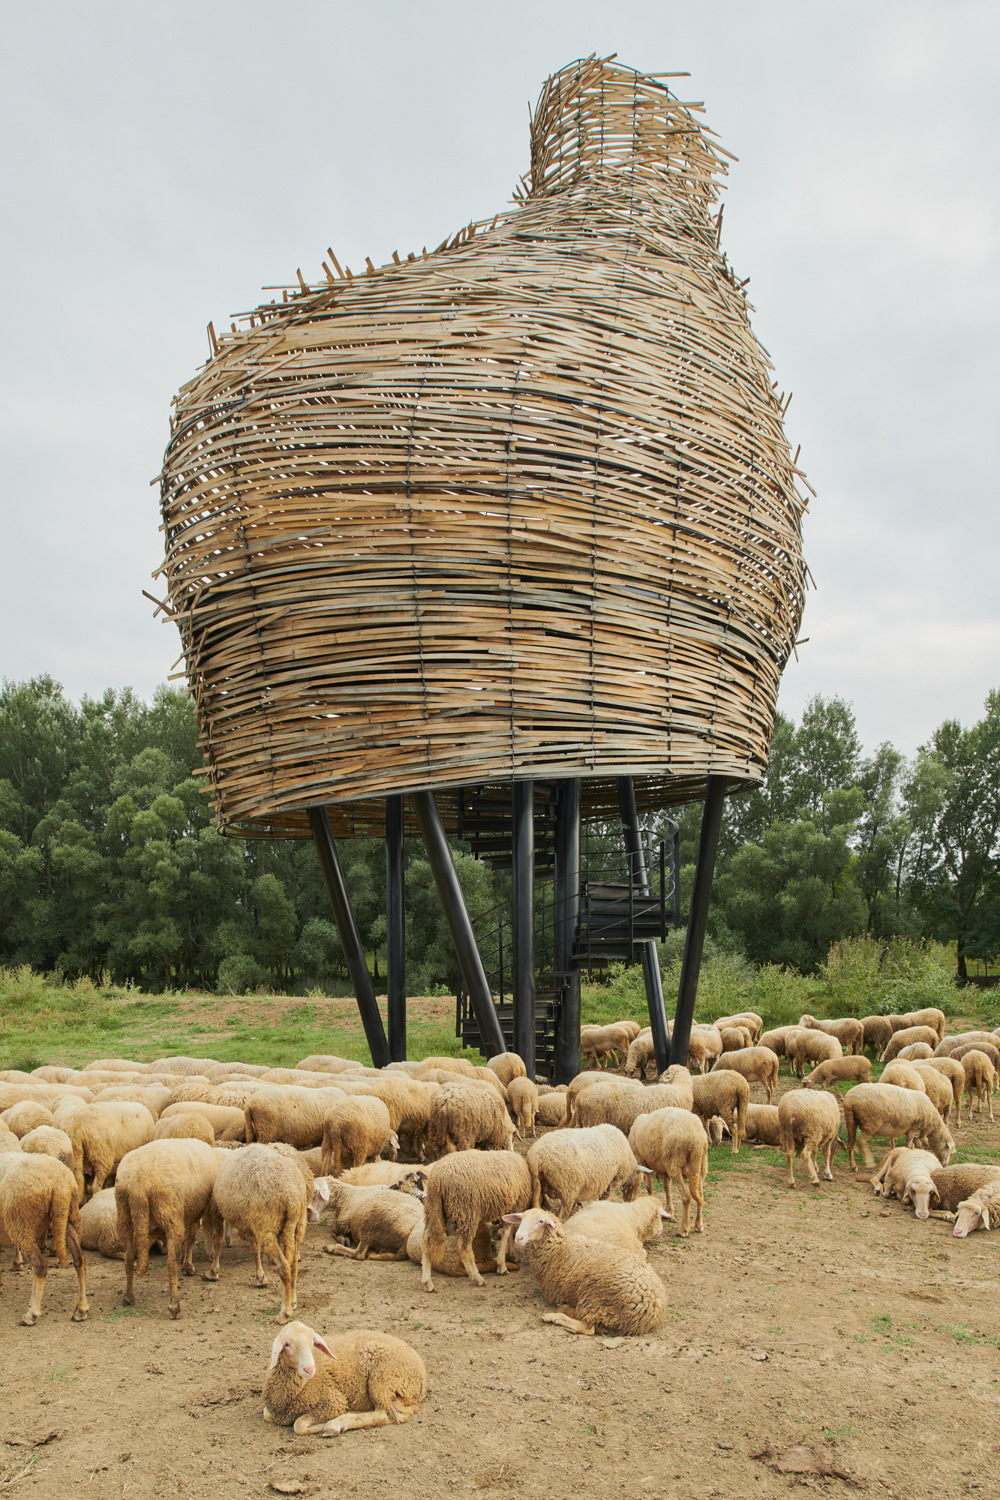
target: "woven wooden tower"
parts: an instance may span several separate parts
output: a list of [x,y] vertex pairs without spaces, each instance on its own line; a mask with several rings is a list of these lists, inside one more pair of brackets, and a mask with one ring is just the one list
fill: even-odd
[[804,596],[800,498],[769,361],[750,329],[745,298],[718,245],[717,182],[725,161],[694,113],[661,80],[594,57],[565,68],[545,84],[531,122],[531,164],[513,207],[490,222],[468,226],[436,249],[354,275],[331,255],[321,285],[300,284],[213,339],[213,357],[177,397],[162,479],[167,585],[197,707],[219,823],[234,833],[305,834],[319,805],[337,836],[381,832],[387,796],[433,792],[448,824],[460,789],[549,779],[581,781],[583,817],[615,808],[620,777],[631,777],[638,808],[660,807],[760,779],[765,771],[780,674],[795,640]]

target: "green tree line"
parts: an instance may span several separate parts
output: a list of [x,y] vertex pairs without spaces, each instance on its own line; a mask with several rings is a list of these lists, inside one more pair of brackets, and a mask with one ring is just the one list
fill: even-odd
[[[185,693],[163,688],[147,704],[127,690],[73,704],[51,678],[42,677],[0,689],[0,964],[97,980],[102,975],[149,990],[180,988],[330,990],[344,975],[343,955],[311,843],[223,838],[211,821],[192,704]],[[967,730],[951,720],[941,725],[911,763],[888,743],[864,757],[850,707],[839,699],[813,699],[797,724],[779,715],[768,774],[760,789],[729,799],[721,841],[711,917],[714,940],[757,964],[776,964],[812,973],[825,960],[831,944],[849,936],[933,938],[955,944],[959,979],[973,958],[993,962],[1000,952],[1000,694],[990,693],[983,718]],[[418,841],[406,843],[408,986],[411,994],[458,982],[456,964],[429,868]],[[385,958],[385,851],[380,841],[358,840],[340,845],[350,896],[376,978]],[[505,880],[456,843],[452,852],[474,917],[505,900]],[[701,808],[693,805],[681,817],[683,858],[693,860]]]

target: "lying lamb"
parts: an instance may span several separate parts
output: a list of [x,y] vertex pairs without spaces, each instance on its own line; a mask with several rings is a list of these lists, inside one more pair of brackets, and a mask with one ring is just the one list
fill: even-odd
[[273,1342],[269,1367],[263,1387],[265,1421],[291,1427],[297,1435],[335,1436],[354,1429],[405,1422],[412,1418],[426,1395],[427,1375],[423,1360],[408,1344],[390,1335],[370,1330],[352,1331],[327,1339],[297,1320],[284,1325]]

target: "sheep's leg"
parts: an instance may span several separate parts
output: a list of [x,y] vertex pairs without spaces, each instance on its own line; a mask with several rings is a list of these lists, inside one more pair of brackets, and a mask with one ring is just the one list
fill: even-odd
[[267,1287],[268,1284],[267,1277],[264,1271],[262,1260],[262,1247],[255,1236],[251,1242],[255,1258],[255,1277],[254,1284],[258,1287]]
[[795,1149],[793,1144],[790,1148],[786,1146],[785,1151],[787,1163],[787,1171],[788,1175],[787,1182],[787,1186],[792,1189],[795,1189],[794,1164]]
[[[858,1129],[856,1139],[861,1148],[862,1154],[862,1165],[868,1167],[872,1167],[876,1165],[875,1160],[870,1147],[869,1138],[864,1132]],[[852,1166],[854,1165],[852,1152]]]
[[193,1263],[193,1253],[198,1227],[198,1221],[195,1221],[187,1230],[184,1238],[181,1269],[181,1273],[186,1277],[194,1276],[195,1270]]
[[810,1183],[813,1185],[820,1185],[820,1180],[817,1169],[816,1154],[816,1148],[814,1144],[807,1143],[803,1146],[802,1153],[802,1158],[805,1163],[809,1173]]
[[21,1321],[24,1326],[33,1326],[42,1314],[42,1301],[46,1283],[47,1271],[47,1262],[43,1253],[39,1246],[33,1244],[27,1253],[33,1270],[33,1286],[28,1308]]
[[325,1422],[318,1422],[313,1418],[302,1416],[295,1423],[293,1429],[297,1435],[335,1436],[350,1430],[388,1425],[392,1419],[384,1409],[367,1412],[347,1412],[332,1420]]
[[514,1227],[501,1220],[501,1229],[496,1252],[496,1275],[503,1275],[507,1274],[507,1253],[509,1241]]
[[364,1258],[359,1255],[359,1247],[350,1247],[334,1242],[323,1246],[324,1252],[336,1256],[341,1256],[351,1258]]
[[699,1233],[703,1232],[703,1196],[704,1181],[707,1174],[707,1169],[700,1172],[694,1172],[690,1180],[690,1190],[696,1204],[695,1231]]
[[433,1285],[431,1270],[430,1239],[428,1231],[425,1226],[421,1244],[421,1280],[422,1288],[428,1292],[433,1292],[437,1289]]
[[682,1224],[681,1230],[682,1236],[687,1237],[690,1231],[690,1212],[691,1192],[688,1184],[683,1177],[680,1180],[683,1196],[683,1201]]
[[573,1333],[591,1336],[595,1334],[595,1325],[588,1323],[577,1318],[573,1309],[569,1307],[563,1307],[558,1312],[543,1314],[542,1321],[562,1327]]
[[[210,1208],[206,1219],[203,1223],[203,1228],[206,1254],[210,1253],[211,1264],[203,1274],[203,1278],[207,1281],[217,1281],[219,1277],[219,1270],[222,1247],[225,1236],[225,1225],[222,1219]],[[209,1252],[209,1242],[210,1238],[212,1242],[211,1252]]]
[[730,1118],[725,1122],[730,1130],[732,1143],[731,1154],[738,1154],[739,1146],[738,1107],[730,1112]]
[[86,1320],[89,1310],[89,1306],[86,1293],[86,1261],[82,1251],[78,1235],[72,1225],[68,1225],[66,1232],[67,1248],[77,1274],[78,1289],[76,1306],[71,1316],[71,1321],[78,1322]]
[[266,1251],[278,1270],[282,1281],[282,1302],[276,1322],[283,1323],[293,1319],[295,1309],[294,1290],[294,1275],[295,1265],[294,1248],[290,1262],[277,1238],[272,1232],[266,1236],[265,1243]]
[[135,1242],[134,1231],[130,1209],[124,1215],[123,1236],[124,1260],[126,1283],[123,1301],[126,1306],[133,1306],[135,1301],[133,1285],[135,1264]]
[[827,1143],[825,1150],[823,1176],[825,1180],[833,1181],[832,1164],[832,1159],[838,1143],[837,1137],[835,1137]]
[[673,1221],[675,1216],[673,1210],[671,1184],[671,1180],[669,1174],[665,1172],[663,1176],[665,1203],[666,1211],[669,1219]]
[[171,1318],[176,1319],[181,1315],[178,1287],[179,1283],[178,1266],[178,1238],[175,1226],[169,1224],[166,1228],[166,1249],[167,1267],[170,1297],[168,1307]]
[[485,1287],[485,1282],[478,1269],[473,1252],[471,1242],[463,1241],[459,1248],[459,1259],[469,1278],[474,1284],[480,1287]]

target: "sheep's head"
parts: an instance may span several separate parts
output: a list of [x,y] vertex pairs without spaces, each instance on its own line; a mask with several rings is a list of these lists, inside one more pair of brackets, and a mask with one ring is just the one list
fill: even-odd
[[393,1190],[412,1196],[421,1201],[425,1198],[428,1175],[424,1169],[414,1168],[406,1173],[391,1185]]
[[990,1230],[989,1208],[973,1197],[958,1204],[956,1221],[953,1232],[954,1237],[963,1238],[981,1226],[986,1230]]
[[522,1213],[507,1214],[503,1216],[504,1222],[518,1226],[514,1239],[516,1244],[522,1246],[538,1243],[551,1233],[561,1234],[561,1223],[555,1215],[543,1209],[530,1209]]
[[269,1369],[273,1369],[281,1358],[303,1380],[311,1379],[317,1372],[313,1349],[318,1348],[324,1351],[331,1359],[335,1357],[322,1337],[314,1330],[300,1321],[293,1321],[283,1326],[273,1341]]
[[920,1220],[929,1219],[931,1200],[940,1201],[932,1180],[927,1172],[921,1172],[907,1182],[902,1198],[903,1203],[909,1202],[913,1204],[916,1218]]
[[307,1218],[309,1222],[318,1222],[323,1209],[330,1203],[330,1189],[326,1178],[320,1177],[315,1179],[313,1186],[313,1195],[307,1207]]

